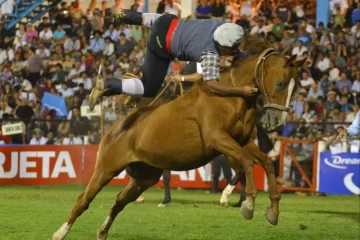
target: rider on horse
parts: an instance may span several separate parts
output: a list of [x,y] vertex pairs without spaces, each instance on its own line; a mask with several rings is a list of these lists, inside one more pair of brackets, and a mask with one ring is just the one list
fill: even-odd
[[177,75],[172,76],[172,80],[177,81],[188,81],[193,82],[202,80],[206,81],[208,87],[210,92],[224,96],[240,96],[244,97],[256,95],[258,89],[248,86],[240,88],[219,82],[220,76],[220,56],[236,56],[239,52],[239,48],[245,31],[237,24],[211,20],[189,20],[179,19],[174,15],[169,14],[163,15],[152,13],[142,13],[124,9],[121,13],[115,16],[115,20],[126,24],[137,25],[143,25],[152,29],[148,40],[143,71],[143,76],[139,79],[134,77],[125,79],[107,78],[103,79],[99,76],[90,96],[90,109],[93,109],[96,104],[98,99],[102,96],[109,96],[123,93],[132,96],[154,97],[163,84],[170,62],[176,58],[181,61],[193,61],[200,62],[203,69],[203,75],[195,74],[185,76]]

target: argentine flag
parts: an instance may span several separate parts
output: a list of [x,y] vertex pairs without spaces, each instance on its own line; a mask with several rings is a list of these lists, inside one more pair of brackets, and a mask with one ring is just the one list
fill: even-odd
[[65,115],[66,117],[68,114],[68,113],[65,100],[63,97],[48,93],[49,92],[45,92],[43,97],[42,99],[42,103],[43,107],[49,110],[53,109],[56,110],[57,115],[60,119],[60,117]]

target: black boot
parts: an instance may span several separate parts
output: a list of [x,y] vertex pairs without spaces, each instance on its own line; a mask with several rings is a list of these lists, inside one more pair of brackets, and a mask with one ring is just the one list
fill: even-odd
[[113,78],[106,78],[104,81],[104,89],[105,91],[103,95],[106,96],[118,95],[122,93],[122,81],[121,79]]
[[114,14],[114,22],[116,25],[125,24],[136,25],[140,25],[140,27],[143,23],[142,17],[142,13],[136,11],[124,9],[120,13]]

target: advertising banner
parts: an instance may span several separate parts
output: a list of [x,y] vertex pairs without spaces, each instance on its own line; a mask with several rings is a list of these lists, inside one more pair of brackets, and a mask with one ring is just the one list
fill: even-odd
[[28,145],[24,146],[0,146],[0,185],[33,185],[56,184],[77,183],[81,182],[82,174],[82,145],[74,146],[63,145],[33,146]]
[[318,177],[319,191],[328,194],[360,194],[360,155],[358,152],[354,153],[349,152],[345,153],[332,154],[331,152],[321,152],[319,160],[319,173]]
[[[171,171],[171,181],[170,186],[173,188],[197,188],[210,189],[212,185],[212,168],[211,163],[197,169],[192,170],[188,171]],[[88,183],[94,171],[98,149],[98,145],[85,145],[84,162],[84,168],[83,183]],[[258,190],[264,190],[265,184],[265,174],[263,170],[260,166],[256,165],[255,167],[254,174],[256,186]],[[126,173],[126,170],[121,173],[109,183],[111,184],[118,185],[126,185],[129,181],[129,177]],[[220,178],[219,187],[223,188],[226,184],[222,175]],[[162,179],[154,186],[163,187]],[[235,174],[233,171],[233,175]]]

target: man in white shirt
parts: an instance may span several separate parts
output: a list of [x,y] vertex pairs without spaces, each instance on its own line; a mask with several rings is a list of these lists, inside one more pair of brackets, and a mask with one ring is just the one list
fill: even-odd
[[257,35],[261,33],[264,33],[264,36],[267,36],[268,30],[268,29],[264,24],[264,20],[260,19],[261,20],[258,20],[257,24],[255,24],[252,28],[250,32],[250,35]]
[[53,37],[53,33],[51,29],[50,28],[49,24],[45,24],[47,25],[44,25],[44,30],[42,30],[39,34],[39,38],[40,42],[44,43],[48,47],[50,47],[52,42]]
[[42,129],[37,128],[33,130],[33,134],[34,136],[30,141],[30,145],[45,145],[47,141],[47,139],[41,135],[44,133],[40,130]]
[[23,75],[20,76],[21,87],[21,91],[25,91],[28,92],[32,90],[32,85],[29,80],[25,79]]
[[68,76],[68,79],[77,84],[81,81],[81,74],[84,70],[85,72],[85,68],[82,68],[81,66],[81,62],[77,62],[79,61],[75,62],[74,67],[70,72]]
[[292,53],[293,55],[297,55],[302,56],[304,52],[308,51],[308,49],[303,45],[303,41],[299,40],[298,43],[298,45],[297,46],[293,48]]
[[329,5],[330,3],[330,10],[331,10],[333,15],[336,15],[337,8],[339,7],[341,9],[341,13],[344,17],[345,16],[347,11],[349,7],[348,2],[347,4],[347,0],[330,0]]
[[76,137],[73,130],[69,130],[68,135],[68,137],[63,139],[63,140],[62,144],[65,145],[82,145],[83,143],[82,139],[78,137]]
[[303,72],[302,75],[303,79],[300,82],[301,86],[306,89],[308,90],[315,82],[313,78],[309,76],[309,73],[307,72]]
[[351,91],[356,93],[360,93],[360,73],[357,73],[357,78],[353,83]]
[[9,113],[8,114],[12,112],[12,108],[8,106],[7,106],[6,102],[0,102],[0,119],[3,118],[3,114],[5,113]]
[[321,52],[320,52],[318,57],[318,61],[316,65],[317,68],[322,72],[323,72],[327,71],[330,67],[330,62],[329,58],[325,57],[325,55]]
[[172,14],[178,17],[179,19],[181,16],[181,6],[177,3],[173,1],[175,0],[169,0],[169,2],[165,7],[165,13],[170,14]]
[[76,51],[78,51],[80,48],[80,41],[81,40],[77,39],[77,35],[75,33],[71,33],[68,37],[64,43],[64,47],[65,53],[70,53]]
[[310,89],[307,97],[308,102],[315,103],[316,103],[318,97],[324,97],[324,95],[323,91],[319,88],[317,83],[315,82]]

